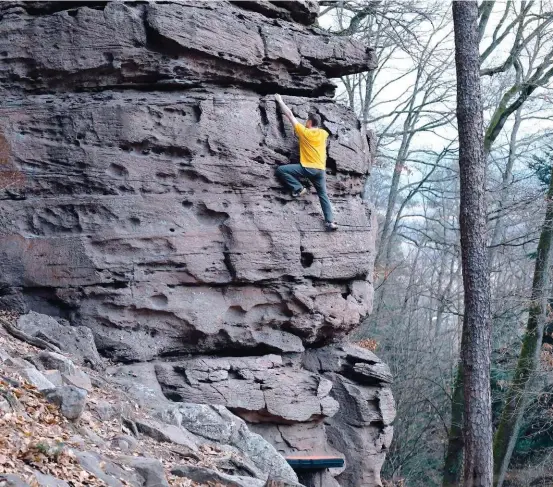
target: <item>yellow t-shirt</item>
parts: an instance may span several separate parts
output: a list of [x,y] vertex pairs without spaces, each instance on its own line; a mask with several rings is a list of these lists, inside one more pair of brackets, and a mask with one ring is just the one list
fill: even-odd
[[326,166],[326,141],[329,135],[325,130],[318,128],[308,128],[297,122],[294,127],[299,140],[300,154],[300,161],[301,165],[307,168],[311,168],[325,170]]

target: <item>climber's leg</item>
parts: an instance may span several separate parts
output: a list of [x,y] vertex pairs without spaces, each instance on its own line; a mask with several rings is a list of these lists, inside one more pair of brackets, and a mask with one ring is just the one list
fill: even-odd
[[304,168],[315,188],[319,197],[320,202],[323,213],[324,214],[325,222],[329,223],[333,223],[333,215],[332,206],[327,194],[326,185],[325,171],[323,170],[307,168]]
[[299,180],[300,177],[306,177],[305,170],[300,164],[288,164],[279,166],[276,172],[277,175],[293,193],[297,193],[302,191],[303,187]]

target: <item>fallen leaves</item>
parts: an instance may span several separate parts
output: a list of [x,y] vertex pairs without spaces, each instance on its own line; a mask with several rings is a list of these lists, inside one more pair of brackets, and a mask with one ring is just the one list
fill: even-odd
[[[73,485],[84,485],[80,479],[89,476],[76,461],[75,455],[65,443],[69,436],[70,424],[60,413],[56,407],[46,402],[45,398],[32,386],[12,372],[3,369],[3,374],[11,380],[0,380],[0,393],[5,397],[12,397],[17,403],[17,407],[12,407],[12,411],[4,412],[0,417],[0,473],[9,474],[17,474],[33,485],[39,485],[34,476],[34,471],[77,482]],[[97,483],[88,483],[88,485],[105,486],[99,479]]]
[[376,340],[372,339],[364,339],[360,341],[355,343],[358,346],[373,352],[377,349],[379,344]]
[[[211,445],[203,445],[198,452],[191,453],[186,447],[169,443],[161,443],[144,436],[139,437],[139,449],[131,454],[110,446],[110,441],[122,433],[134,435],[125,425],[123,418],[129,415],[135,417],[147,417],[148,413],[128,398],[124,392],[116,389],[94,371],[86,370],[102,387],[94,387],[87,397],[87,409],[81,417],[78,424],[72,423],[62,416],[57,406],[47,402],[44,396],[13,369],[4,365],[0,359],[0,474],[15,474],[32,487],[40,487],[35,472],[52,476],[67,482],[73,487],[106,487],[106,483],[81,467],[75,453],[81,450],[98,454],[107,460],[117,463],[117,458],[123,455],[142,456],[159,459],[164,466],[169,484],[173,487],[198,487],[202,485],[189,479],[175,476],[170,473],[174,466],[185,463],[195,464],[216,470],[218,462],[229,454]],[[3,333],[0,326],[0,352],[5,352],[12,357],[24,358],[38,354],[39,349]],[[101,404],[111,406],[116,412],[114,419],[101,420],[96,408]],[[17,315],[0,310],[0,316],[13,322],[17,321]],[[125,479],[119,479],[124,486],[131,486]],[[122,470],[133,471],[121,463]]]

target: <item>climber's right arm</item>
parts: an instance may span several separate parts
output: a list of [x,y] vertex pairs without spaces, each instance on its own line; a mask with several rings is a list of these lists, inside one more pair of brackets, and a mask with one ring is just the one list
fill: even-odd
[[286,105],[279,94],[275,94],[275,98],[281,109],[283,113],[288,119],[292,124],[295,127],[298,122],[292,112]]

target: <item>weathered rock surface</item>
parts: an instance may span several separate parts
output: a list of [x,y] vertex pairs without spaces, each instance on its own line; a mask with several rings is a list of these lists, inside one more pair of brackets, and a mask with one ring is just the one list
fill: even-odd
[[[302,85],[353,70],[365,69],[373,61],[364,49],[346,39],[329,37],[288,21],[274,19],[225,3],[186,5],[168,3],[133,6],[108,2],[101,10],[83,7],[39,15],[21,15],[0,26],[11,41],[0,63],[0,80],[10,95],[0,106],[6,172],[15,167],[22,181],[2,187],[3,217],[0,227],[1,279],[22,293],[31,308],[51,312],[54,304],[75,324],[92,328],[100,352],[127,362],[184,354],[248,349],[254,352],[301,352],[306,345],[329,341],[351,330],[371,309],[374,238],[373,217],[359,197],[371,159],[371,149],[353,114],[328,99],[286,98],[301,119],[312,104],[317,107],[331,136],[329,150],[329,187],[342,231],[330,236],[324,232],[316,195],[299,202],[284,194],[273,174],[278,164],[298,158],[292,129],[283,122],[272,98],[246,83],[263,83],[264,90],[313,95],[312,85],[302,92]],[[191,73],[174,74],[175,63],[197,71],[203,87],[165,92],[148,76],[169,69],[175,79],[192,83]],[[231,87],[222,70],[226,64],[240,89]],[[77,88],[103,87],[100,93],[74,93]],[[274,77],[270,88],[261,73]]]
[[21,375],[31,384],[36,387],[40,391],[45,391],[51,389],[55,389],[56,386],[35,368],[25,368],[20,371]]
[[[35,360],[41,370],[45,370],[47,375],[51,375],[53,380],[57,382],[61,385],[68,385],[77,387],[87,391],[92,390],[92,384],[88,374],[78,367],[68,358],[60,354],[53,352],[45,351],[38,354]],[[59,372],[59,377],[53,371]]]
[[[372,310],[375,216],[361,197],[376,145],[350,111],[334,103],[332,78],[374,68],[373,51],[345,37],[333,37],[311,26],[319,9],[315,1],[258,1],[238,2],[1,2],[0,12],[0,307],[57,315],[58,321],[32,312],[19,318],[18,328],[57,346],[81,365],[103,368],[103,356],[119,363],[105,369],[106,380],[119,386],[140,407],[157,408],[158,418],[133,422],[139,433],[195,451],[198,438],[224,446],[242,461],[227,481],[258,482],[275,473],[293,483],[297,477],[275,451],[345,454],[346,470],[333,473],[343,486],[379,486],[379,470],[390,442],[394,412],[389,371],[375,355],[350,347],[326,346],[346,336]],[[327,182],[340,231],[328,235],[324,230],[318,199],[314,193],[299,201],[290,198],[273,175],[278,165],[297,160],[298,146],[292,129],[282,117],[271,94],[279,92],[300,120],[312,109],[318,110],[329,136]],[[81,374],[43,363],[44,372],[59,389],[77,386],[89,390],[93,386]],[[122,416],[122,411],[109,403],[90,406],[104,417]],[[95,470],[102,461],[85,455],[81,460]],[[325,475],[325,486],[336,486],[330,475]]]
[[242,453],[254,463],[259,470],[268,476],[293,482],[297,482],[297,476],[283,458],[276,454],[276,450],[259,435],[251,432],[245,422],[235,416],[224,407],[218,406],[201,405],[186,403],[182,403],[177,406],[180,414],[180,426],[194,434],[217,443],[233,447]]
[[287,357],[285,363],[280,356],[246,357],[225,359],[205,357],[154,365],[157,378],[165,395],[176,401],[190,401],[194,399],[202,403],[223,405],[248,421],[252,430],[259,433],[283,453],[300,453],[311,454],[315,452],[346,456],[346,469],[341,472],[334,472],[342,485],[380,485],[380,468],[392,439],[395,407],[390,387],[392,378],[388,368],[373,352],[347,344],[308,350],[301,358]]
[[51,402],[59,406],[62,413],[65,417],[71,420],[75,420],[79,418],[83,412],[86,404],[86,400],[87,392],[83,389],[73,386],[61,386],[46,392],[46,398]]
[[169,487],[164,471],[163,467],[160,461],[152,458],[146,458],[126,457],[128,458],[121,459],[124,464],[134,469],[141,478],[143,487]]
[[232,358],[196,358],[185,361],[156,365],[157,378],[166,396],[176,401],[223,405],[251,422],[293,423],[313,421],[335,415],[339,404],[329,395],[332,385],[330,381],[318,375],[299,369],[288,367],[284,364],[281,355],[268,355],[260,357]]
[[71,326],[62,320],[57,320],[50,316],[31,311],[31,312],[20,316],[17,322],[17,327],[29,335],[41,338],[55,345],[64,352],[69,354],[75,359],[92,367],[96,367],[100,364],[101,360],[95,345],[93,334],[89,328],[80,326]]
[[203,483],[215,482],[219,485],[231,487],[262,487],[265,485],[265,481],[249,477],[235,476],[228,475],[205,468],[194,466],[185,465],[176,467],[171,472],[176,475],[188,478],[196,482]]
[[154,363],[144,363],[146,364],[127,365],[111,367],[106,370],[107,376],[111,382],[116,384],[141,406],[157,407],[162,408],[170,403],[170,402],[164,395],[156,375]]
[[395,405],[390,388],[391,376],[389,369],[374,353],[351,345],[336,347],[328,347],[308,351],[304,357],[304,364],[307,369],[318,372],[333,383],[331,395],[340,404],[337,414],[325,421],[329,444],[338,451],[342,452],[345,456],[347,467],[337,478],[341,485],[380,485],[380,470],[384,461],[386,452],[391,443],[393,432],[392,423],[396,415]]
[[[96,334],[99,351],[119,360],[134,361],[181,354],[239,349],[300,353],[305,345],[329,340],[348,332],[370,311],[374,230],[363,202],[351,196],[352,187],[333,192],[339,222],[344,230],[330,236],[323,231],[316,197],[298,203],[283,195],[273,177],[274,159],[285,160],[274,149],[283,150],[293,139],[289,130],[287,140],[270,132],[279,128],[272,101],[262,101],[255,95],[226,95],[221,106],[215,99],[183,101],[183,95],[154,95],[118,95],[116,100],[72,95],[68,106],[54,96],[55,106],[24,107],[33,117],[26,120],[44,135],[38,138],[31,134],[11,147],[15,157],[20,149],[37,160],[46,173],[29,181],[27,199],[2,202],[11,223],[2,229],[9,234],[0,239],[4,276],[25,293],[27,286],[46,288],[46,298],[72,310],[71,323],[89,326]],[[365,170],[363,155],[345,147],[362,147],[362,138],[350,125],[335,130],[338,149],[350,152],[352,157],[338,156],[359,177],[346,180],[347,187],[355,182],[359,194]],[[60,128],[63,144],[49,141],[42,130],[67,119],[67,128]],[[76,165],[61,182],[58,176],[60,159]],[[258,128],[264,126],[258,109],[262,105],[275,123],[266,125],[267,137]],[[346,112],[329,105],[328,114],[344,121]],[[84,147],[93,132],[93,138],[108,147]],[[75,130],[83,132],[79,148],[74,146]],[[201,121],[193,115],[194,106],[201,106]],[[34,295],[30,303],[40,307]],[[236,129],[220,132],[222,126]],[[60,149],[51,152],[52,142]]]
[[[210,84],[234,83],[262,91],[293,91],[299,94],[332,93],[334,88],[327,78],[374,68],[374,56],[360,45],[347,39],[316,33],[307,27],[282,19],[270,19],[259,13],[241,7],[241,2],[231,5],[225,2],[170,2],[159,4],[136,5],[111,2],[78,6],[57,1],[57,8],[28,8],[25,2],[20,2],[20,11],[8,16],[10,22],[2,22],[0,49],[7,52],[0,69],[0,80],[3,87],[14,87],[28,91],[49,90],[72,91],[76,88],[140,87],[145,86],[152,90],[163,88],[181,89]],[[0,14],[6,17],[15,2],[3,2]],[[286,11],[285,2],[267,3],[274,10]]]

